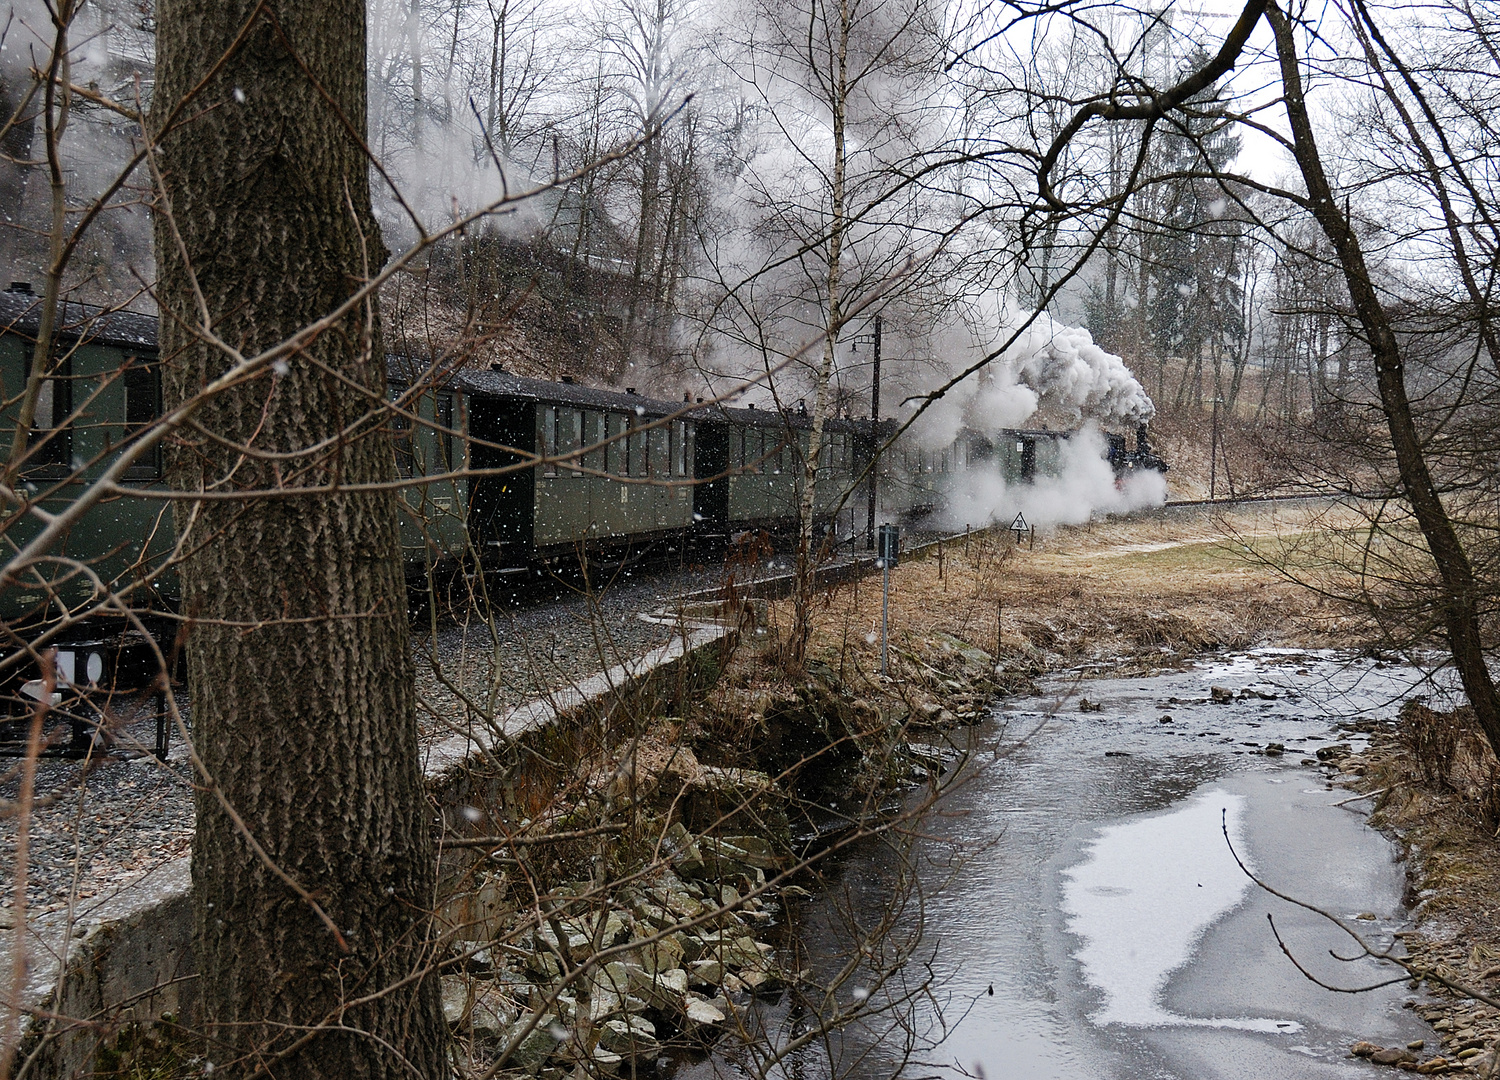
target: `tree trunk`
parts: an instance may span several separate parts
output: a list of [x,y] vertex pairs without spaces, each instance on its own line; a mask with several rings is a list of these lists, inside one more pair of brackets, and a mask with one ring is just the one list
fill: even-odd
[[[221,1075],[243,1075],[260,1066],[273,1078],[436,1077],[447,1074],[436,977],[423,978],[434,877],[430,816],[420,768],[394,492],[297,494],[297,487],[369,483],[393,478],[391,446],[371,422],[312,454],[304,449],[338,434],[385,400],[384,364],[374,299],[294,355],[201,407],[196,420],[214,438],[188,436],[168,451],[169,482],[179,490],[247,493],[246,500],[178,504],[178,535],[192,537],[182,576],[195,745],[208,777],[199,787],[192,866],[199,986],[211,1057]],[[253,1],[161,0],[157,7],[157,76],[152,127],[160,136],[164,190],[154,218],[168,403],[180,402],[233,363],[190,329],[202,324],[195,282],[218,336],[251,357],[333,310],[387,255],[371,214],[366,160],[352,132],[366,131],[365,8],[355,0],[257,4]],[[289,456],[271,462],[233,449],[245,445]],[[162,127],[194,88],[173,128]]]
[[1441,583],[1441,610],[1451,652],[1472,709],[1492,748],[1500,755],[1500,698],[1486,664],[1479,621],[1479,590],[1467,552],[1457,534],[1425,461],[1407,393],[1399,342],[1372,283],[1358,237],[1335,200],[1323,168],[1304,101],[1294,37],[1288,19],[1275,4],[1267,4],[1266,16],[1274,31],[1295,158],[1306,185],[1313,214],[1334,248],[1350,292],[1352,305],[1371,349],[1382,407],[1387,420],[1401,482],[1426,541]]
[[827,314],[822,353],[815,386],[815,402],[806,458],[803,463],[803,487],[800,500],[793,625],[786,657],[788,670],[798,674],[803,670],[810,631],[816,553],[813,548],[816,501],[816,482],[825,422],[833,401],[830,388],[835,346],[843,325],[842,290],[842,252],[846,227],[846,128],[849,86],[847,65],[851,18],[847,0],[838,0],[836,10],[839,21],[834,33],[834,49],[828,80],[828,103],[831,108],[833,155],[830,183],[830,212],[825,283]]

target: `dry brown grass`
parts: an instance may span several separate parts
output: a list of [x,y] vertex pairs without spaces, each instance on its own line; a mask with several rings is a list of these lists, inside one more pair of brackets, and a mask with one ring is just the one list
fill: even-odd
[[[926,653],[933,634],[948,634],[988,652],[997,650],[1007,672],[1028,675],[1081,666],[1156,668],[1209,649],[1257,644],[1360,647],[1376,639],[1371,624],[1355,609],[1309,590],[1303,581],[1335,594],[1344,584],[1327,556],[1345,522],[1318,508],[1266,509],[1221,516],[1172,517],[1152,515],[1061,529],[1037,540],[1036,550],[1017,549],[1008,533],[976,536],[904,561],[891,576],[891,642],[905,652]],[[874,671],[879,664],[880,579],[873,577],[825,592],[816,615],[813,653],[837,669]],[[790,619],[790,605],[773,606],[773,622],[784,626]]]

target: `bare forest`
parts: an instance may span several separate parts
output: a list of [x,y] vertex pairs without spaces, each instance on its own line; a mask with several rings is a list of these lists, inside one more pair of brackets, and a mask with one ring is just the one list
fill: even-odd
[[[968,985],[943,897],[1011,833],[957,836],[948,807],[1013,784],[1016,845],[1027,843],[1025,770],[1052,724],[1101,709],[1087,679],[1171,677],[1226,649],[1297,651],[1417,672],[1400,730],[1354,750],[1390,828],[1438,819],[1389,795],[1430,785],[1492,847],[1500,787],[1500,331],[1493,311],[1500,255],[1500,12],[1480,2],[964,3],[935,0],[6,0],[0,9],[0,479],[0,836],[0,1076],[640,1079],[986,1077],[949,1039],[1008,984]],[[1361,958],[1475,1007],[1499,1009],[1481,927],[1464,971],[1370,942],[1345,926]],[[1077,859],[1049,895],[1079,941],[1093,932]],[[1500,1069],[1489,1034],[1424,1071]],[[1280,760],[1286,738],[1247,718],[1236,753]],[[1140,704],[1154,738],[1175,734],[1190,702]],[[1269,708],[1275,694],[1215,687],[1198,705]],[[1106,1018],[1128,1015],[1084,951],[1078,960]],[[1212,826],[1214,851],[1248,843],[1231,803]],[[975,938],[1022,920],[995,900]],[[1304,760],[1334,783],[1349,748]],[[907,549],[877,549],[877,526],[902,528]],[[1233,897],[1260,865],[1235,853]],[[1204,499],[1202,529],[1167,515]],[[1110,767],[1150,755],[1111,742]]]

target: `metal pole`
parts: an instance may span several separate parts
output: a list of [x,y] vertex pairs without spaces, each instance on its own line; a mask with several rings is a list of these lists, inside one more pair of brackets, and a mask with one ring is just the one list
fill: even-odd
[[887,674],[888,652],[888,617],[890,570],[889,559],[883,561],[883,588],[881,638],[881,674]]
[[1217,394],[1213,403],[1211,434],[1211,473],[1209,499],[1214,500],[1216,491],[1216,476],[1217,454],[1219,412],[1220,399]]
[[871,403],[871,423],[867,521],[866,550],[874,550],[877,506],[877,487],[880,405],[880,374],[882,339],[882,321],[880,315],[876,315],[874,321],[873,346],[873,365]]

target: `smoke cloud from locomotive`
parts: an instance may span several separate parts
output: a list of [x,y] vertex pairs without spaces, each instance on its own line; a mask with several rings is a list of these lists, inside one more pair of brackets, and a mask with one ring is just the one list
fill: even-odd
[[[928,449],[949,445],[965,426],[989,435],[1004,429],[1025,427],[1033,415],[1044,410],[1056,418],[1070,420],[1074,425],[1091,420],[1106,427],[1134,429],[1154,416],[1155,407],[1146,391],[1121,358],[1096,344],[1086,328],[1065,326],[1044,314],[1039,314],[989,368],[949,390],[944,397],[932,403],[914,426],[915,437]],[[1012,318],[1006,337],[1022,319]]]
[[1042,529],[1061,524],[1082,524],[1097,515],[1124,514],[1139,509],[1163,505],[1166,497],[1166,477],[1154,469],[1137,470],[1118,478],[1105,456],[1107,444],[1098,429],[1089,425],[1059,444],[1060,454],[1056,474],[1038,475],[1032,483],[1007,484],[997,467],[973,463],[949,492],[941,526],[951,531],[1013,521],[1016,513],[1023,513],[1027,522]]

